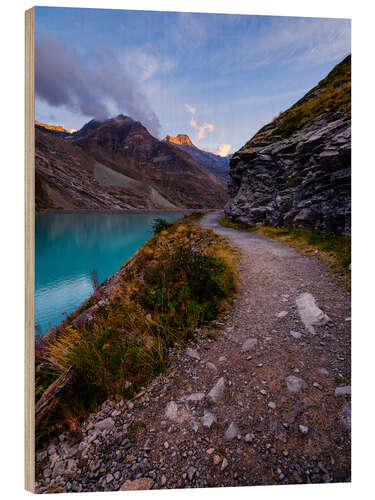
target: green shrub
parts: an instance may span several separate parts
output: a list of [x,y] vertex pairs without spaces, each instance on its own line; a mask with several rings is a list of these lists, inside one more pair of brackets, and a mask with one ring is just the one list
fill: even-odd
[[202,322],[212,320],[218,313],[220,300],[230,294],[234,288],[234,274],[227,272],[227,266],[223,260],[188,246],[180,245],[175,249],[174,253],[169,255],[163,260],[154,265],[147,268],[143,277],[143,282],[131,297],[137,301],[148,311],[158,314],[165,328],[171,328],[181,330],[187,327],[193,328]]
[[172,226],[172,223],[170,223],[166,220],[162,218],[155,218],[152,223],[151,225],[153,232],[154,236],[155,235],[161,232],[162,230],[167,229]]

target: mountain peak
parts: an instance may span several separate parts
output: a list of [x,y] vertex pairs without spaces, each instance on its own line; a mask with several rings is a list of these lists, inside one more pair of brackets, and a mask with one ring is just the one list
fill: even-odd
[[179,134],[175,137],[171,137],[173,136],[167,135],[163,140],[163,141],[172,143],[180,145],[185,145],[194,146],[194,145],[187,134]]

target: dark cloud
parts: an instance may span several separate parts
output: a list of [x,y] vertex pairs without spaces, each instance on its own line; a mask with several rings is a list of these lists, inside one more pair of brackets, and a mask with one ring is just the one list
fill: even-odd
[[72,111],[79,112],[88,117],[100,120],[110,117],[113,104],[117,109],[117,113],[122,113],[142,122],[152,134],[158,135],[160,128],[160,123],[157,116],[152,110],[145,95],[137,88],[135,83],[130,77],[125,75],[113,54],[107,52],[105,63],[91,67],[83,58],[69,51],[65,47],[55,40],[49,38],[36,41],[35,56],[35,92],[38,97],[53,106],[64,106]]

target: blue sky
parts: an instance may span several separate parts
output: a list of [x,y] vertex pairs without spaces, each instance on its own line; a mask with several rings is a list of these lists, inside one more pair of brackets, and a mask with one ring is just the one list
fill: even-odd
[[296,18],[263,16],[175,13],[163,12],[36,7],[36,119],[43,122],[60,124],[69,129],[78,129],[92,118],[102,119],[122,113],[139,120],[157,137],[187,133],[198,147],[223,154],[236,151],[260,128],[297,100],[328,73],[332,67],[350,53],[351,35],[350,20],[340,19]]

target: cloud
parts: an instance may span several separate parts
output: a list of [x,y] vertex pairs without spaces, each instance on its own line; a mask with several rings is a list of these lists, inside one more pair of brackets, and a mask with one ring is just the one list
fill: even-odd
[[224,157],[228,155],[230,151],[232,146],[229,144],[221,144],[218,148],[215,154],[220,156]]
[[170,71],[174,66],[174,64],[170,58],[163,56],[155,56],[155,55],[137,48],[129,48],[121,55],[120,59],[122,62],[123,67],[127,74],[131,74],[137,81],[143,82],[148,80],[158,73],[165,73]]
[[214,124],[205,122],[203,124],[199,125],[196,120],[193,117],[190,122],[190,123],[194,128],[198,130],[197,139],[198,141],[204,138],[206,133],[206,130],[211,133],[214,131]]
[[158,135],[161,127],[158,118],[152,109],[146,97],[129,75],[120,70],[117,58],[110,52],[105,54],[105,65],[90,65],[82,58],[70,51],[56,40],[48,38],[36,41],[35,54],[35,91],[38,98],[52,106],[65,108],[88,117],[102,120],[119,113],[127,114],[136,120],[141,121],[153,135]]
[[190,104],[185,104],[186,109],[191,113],[194,114],[196,113],[196,108],[189,105]]

